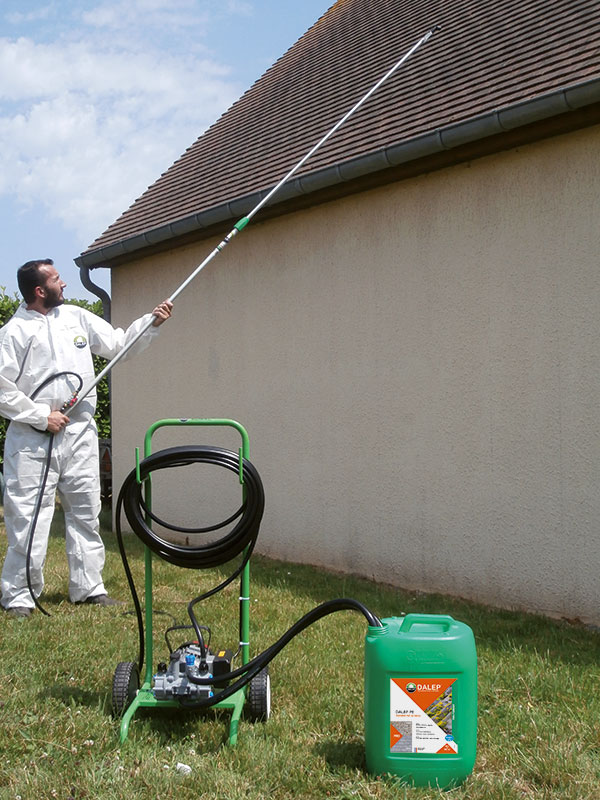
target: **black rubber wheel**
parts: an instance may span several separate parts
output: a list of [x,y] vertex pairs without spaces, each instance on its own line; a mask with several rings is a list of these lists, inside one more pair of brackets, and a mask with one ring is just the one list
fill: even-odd
[[135,698],[140,685],[139,680],[139,671],[136,663],[132,662],[120,662],[117,666],[114,675],[112,693],[112,708],[114,717],[121,717]]
[[271,695],[270,678],[267,666],[250,681],[248,688],[247,701],[248,714],[252,721],[265,721],[269,719],[271,707]]

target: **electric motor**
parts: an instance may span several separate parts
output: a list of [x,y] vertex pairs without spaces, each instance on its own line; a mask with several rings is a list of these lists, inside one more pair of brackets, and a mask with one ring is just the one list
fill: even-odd
[[[214,696],[215,690],[223,688],[227,685],[227,681],[219,680],[219,676],[230,672],[231,668],[232,654],[231,650],[221,650],[214,654],[209,649],[203,659],[200,645],[192,643],[181,647],[171,653],[169,665],[159,664],[154,678],[153,695],[159,700],[174,699],[186,704]],[[190,674],[197,679],[214,679],[212,683],[198,684],[191,681],[189,677]]]

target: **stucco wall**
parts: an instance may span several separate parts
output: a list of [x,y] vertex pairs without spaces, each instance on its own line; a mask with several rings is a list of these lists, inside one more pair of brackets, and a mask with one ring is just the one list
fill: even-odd
[[[456,594],[495,604],[600,622],[599,361],[600,304],[599,159],[600,129],[592,128],[375,190],[264,223],[258,218],[205,270],[177,301],[174,317],[150,352],[116,368],[113,376],[115,482],[119,485],[148,424],[163,417],[231,417],[243,423],[250,433],[251,456],[265,483],[266,511],[257,549],[270,555],[355,572],[405,587]],[[114,320],[127,321],[173,291],[217,242],[210,241],[140,261],[113,272]],[[191,508],[195,489],[188,479],[176,478],[160,510],[182,519],[182,509]],[[171,431],[157,436],[156,449],[183,441],[215,441],[237,449],[236,436]]]

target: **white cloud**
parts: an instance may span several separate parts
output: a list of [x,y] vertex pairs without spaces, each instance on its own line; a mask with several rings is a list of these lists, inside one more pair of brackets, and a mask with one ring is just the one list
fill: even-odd
[[254,12],[254,8],[253,4],[244,0],[227,0],[226,5],[227,10],[232,13],[239,14],[245,16],[251,16]]
[[56,11],[56,3],[51,3],[26,12],[19,11],[6,13],[6,21],[12,25],[19,25],[48,19],[54,15]]
[[159,27],[164,30],[175,30],[208,22],[208,14],[210,3],[198,3],[193,0],[118,0],[114,2],[109,0],[96,6],[88,11],[84,11],[81,16],[83,22],[98,28],[127,29],[134,25],[134,31],[143,28]]
[[[42,42],[29,37],[0,39],[0,195],[14,195],[24,208],[41,201],[52,217],[90,243],[180,155],[242,92],[228,77],[228,70],[206,56],[198,27],[212,4],[187,0],[132,0],[103,3],[83,13],[85,26]],[[161,45],[168,31],[180,30],[186,21],[186,39],[195,39],[186,49],[184,42],[172,41],[169,49]],[[155,37],[148,35],[149,28],[156,31]]]

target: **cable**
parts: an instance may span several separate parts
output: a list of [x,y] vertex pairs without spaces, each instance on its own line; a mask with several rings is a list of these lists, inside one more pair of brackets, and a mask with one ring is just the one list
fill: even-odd
[[[170,654],[174,653],[176,649],[181,649],[193,644],[199,644],[198,640],[191,640],[182,644],[177,648],[172,647],[168,634],[173,631],[180,630],[194,630],[196,633],[194,626],[190,625],[176,625],[169,628],[165,632],[164,637]],[[208,641],[205,647],[209,648],[211,639],[211,629],[208,627],[203,625],[198,627],[208,632]]]

